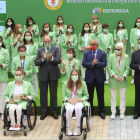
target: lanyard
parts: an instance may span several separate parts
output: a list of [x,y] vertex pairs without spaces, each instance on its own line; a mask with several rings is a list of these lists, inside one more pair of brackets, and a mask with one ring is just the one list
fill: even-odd
[[74,90],[72,90],[72,95],[73,93],[75,97],[77,92],[77,87],[74,92]]
[[25,58],[22,64],[22,60],[21,62],[21,65],[24,71],[24,68]]
[[117,59],[118,66],[118,70],[120,70],[120,66],[121,58],[119,60]]

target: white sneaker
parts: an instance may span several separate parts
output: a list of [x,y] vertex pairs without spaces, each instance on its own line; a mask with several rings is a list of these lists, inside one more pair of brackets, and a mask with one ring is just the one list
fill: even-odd
[[16,131],[20,131],[20,129],[21,129],[19,125],[17,125],[14,130]]
[[76,117],[72,117],[73,120],[76,120]]
[[121,112],[120,117],[121,120],[125,118],[125,116],[123,112],[122,114]]
[[68,135],[72,135],[71,129],[70,128],[66,128],[66,134]]
[[130,84],[134,84],[134,79],[132,79],[132,82],[131,80]]
[[75,134],[75,136],[80,134],[80,128],[78,127],[77,126],[73,134],[74,136]]
[[11,131],[15,129],[16,128],[12,125],[9,129]]
[[2,122],[4,119],[4,114],[2,112],[1,116]]
[[115,114],[112,113],[111,118],[113,121],[115,118]]
[[108,85],[108,79],[105,83],[105,85]]

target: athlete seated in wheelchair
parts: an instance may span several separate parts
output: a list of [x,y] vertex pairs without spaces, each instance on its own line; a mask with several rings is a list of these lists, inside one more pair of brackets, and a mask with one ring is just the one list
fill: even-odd
[[[85,131],[83,136],[85,140],[87,135],[87,130],[89,131],[91,127],[91,114],[90,105],[87,101],[89,96],[88,93],[86,83],[80,78],[80,74],[78,70],[77,69],[73,69],[71,72],[69,80],[64,83],[62,91],[62,95],[64,103],[63,104],[61,110],[61,116],[62,120],[61,125],[61,131],[59,136],[59,140],[63,138],[63,133],[64,131],[67,136],[80,136],[82,133],[82,131]],[[74,132],[73,134],[70,128],[70,122],[72,117],[75,112],[77,126],[76,127]],[[83,129],[83,117],[86,117],[87,128]]]
[[[31,84],[31,83],[28,82],[23,80],[24,72],[22,68],[23,67],[18,67],[15,72],[15,81],[9,82],[5,93],[4,92],[4,97],[6,104],[4,112],[4,135],[6,135],[6,128],[10,130],[19,131],[21,130],[21,127],[24,127],[24,135],[27,135],[26,128],[27,127],[23,125],[23,121],[24,115],[26,115],[28,123],[29,128],[32,129],[33,129],[36,123],[37,112],[36,105],[34,101],[34,100],[36,97],[35,93]],[[9,114],[9,118],[8,116]]]

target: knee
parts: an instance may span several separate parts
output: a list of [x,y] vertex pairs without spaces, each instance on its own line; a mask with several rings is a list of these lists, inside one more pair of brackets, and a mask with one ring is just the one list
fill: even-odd
[[12,112],[12,114],[15,110],[15,108],[11,107],[9,107],[9,112]]
[[80,106],[76,106],[75,109],[76,113],[78,110],[78,112],[82,110]]
[[72,114],[73,113],[73,109],[71,108],[67,108],[66,111],[67,113],[71,113]]
[[17,109],[16,107],[16,112],[21,112],[22,110],[22,106],[20,105],[18,105]]

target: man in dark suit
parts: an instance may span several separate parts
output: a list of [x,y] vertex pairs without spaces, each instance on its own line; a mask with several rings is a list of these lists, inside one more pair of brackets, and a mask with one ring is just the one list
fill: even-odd
[[140,115],[140,49],[132,53],[132,56],[130,65],[131,69],[135,70],[134,78],[135,90],[135,114],[133,118],[134,119],[138,119],[138,118]]
[[60,72],[58,66],[61,62],[59,51],[59,48],[55,47],[56,46],[51,46],[52,40],[53,39],[49,36],[45,36],[43,40],[44,47],[38,49],[37,56],[35,61],[35,65],[38,66],[39,66],[39,77],[40,95],[40,99],[42,115],[41,114],[40,120],[44,120],[47,115],[48,97],[48,85],[49,83],[50,95],[50,105],[52,116],[55,118],[53,119],[58,119],[57,110],[57,92],[58,80],[60,77]]
[[84,52],[84,56],[82,65],[86,68],[85,80],[87,85],[89,96],[89,101],[91,105],[92,116],[94,112],[93,102],[94,92],[94,87],[96,87],[97,95],[98,98],[99,114],[102,119],[105,119],[104,108],[104,81],[106,80],[105,76],[104,69],[105,68],[107,64],[106,53],[98,48],[99,44],[99,40],[97,39],[93,39],[91,42],[90,50],[88,50]]

